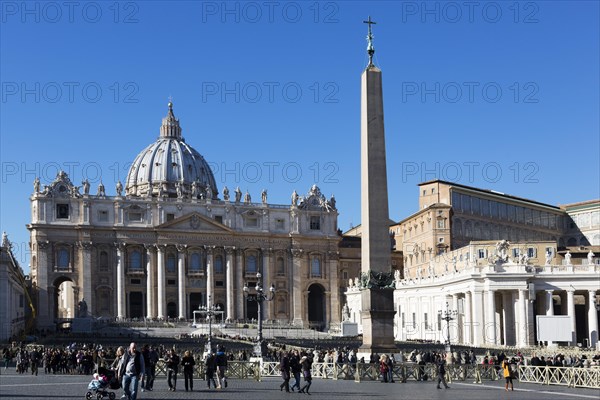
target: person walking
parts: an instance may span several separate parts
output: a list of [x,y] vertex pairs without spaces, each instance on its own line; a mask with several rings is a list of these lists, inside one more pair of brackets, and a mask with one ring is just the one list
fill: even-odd
[[167,380],[170,391],[176,391],[177,376],[180,360],[179,356],[176,353],[175,349],[171,349],[167,351],[167,356],[165,361],[167,368]]
[[294,350],[290,358],[290,366],[291,372],[294,377],[295,381],[291,388],[293,392],[295,387],[300,391],[300,387],[302,367],[300,363],[300,358],[297,350]]
[[510,390],[512,391],[514,390],[513,385],[513,375],[508,360],[505,358],[502,363],[502,367],[503,373],[505,380],[505,390],[508,391],[508,388],[510,384]]
[[388,357],[386,354],[382,354],[380,358],[379,359],[379,368],[382,378],[381,382],[383,383],[387,383],[388,381]]
[[436,362],[437,382],[437,389],[441,389],[440,384],[442,382],[444,386],[447,390],[449,387],[446,382],[445,378],[446,370],[445,366],[446,362],[443,356],[439,354]]
[[302,369],[302,374],[306,383],[303,387],[299,389],[299,393],[306,393],[307,395],[311,395],[309,391],[312,383],[312,375],[311,371],[312,367],[312,359],[304,355],[300,360],[300,364]]
[[282,352],[280,356],[280,365],[279,367],[283,381],[283,382],[280,386],[280,391],[283,391],[284,387],[286,392],[290,392],[289,382],[290,378],[290,367],[288,355],[286,352]]
[[217,389],[217,384],[215,381],[214,377],[216,366],[215,354],[213,353],[209,353],[206,358],[205,361],[205,375],[207,383],[208,388],[210,389],[211,385],[211,380],[215,389],[216,387]]
[[219,389],[223,387],[227,388],[228,384],[226,376],[227,362],[227,357],[225,353],[225,348],[220,344],[217,348],[217,352],[215,357],[215,361],[218,384],[217,388]]
[[132,400],[136,400],[137,396],[138,383],[141,377],[143,377],[145,373],[145,365],[142,354],[136,348],[136,343],[132,342],[129,347],[128,351],[123,355],[119,364],[118,372],[118,376],[121,381],[124,392],[122,399]]
[[388,373],[388,382],[393,383],[395,382],[393,376],[395,361],[394,355],[392,354],[388,357],[387,361]]
[[190,391],[193,391],[193,377],[194,371],[195,361],[192,355],[189,350],[184,352],[184,356],[181,361],[183,367],[183,371],[185,386],[185,390],[188,391],[188,385]]

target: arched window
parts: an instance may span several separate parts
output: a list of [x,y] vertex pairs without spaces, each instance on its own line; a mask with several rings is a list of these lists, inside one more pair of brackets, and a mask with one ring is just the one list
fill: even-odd
[[167,261],[166,266],[167,272],[171,272],[172,273],[176,271],[177,267],[177,259],[175,255],[171,253],[167,255]]
[[68,250],[64,248],[62,248],[58,250],[57,257],[57,267],[60,269],[67,269],[69,268],[70,260],[70,255]]
[[311,276],[316,277],[320,277],[321,275],[321,266],[320,259],[316,256],[314,256],[311,263]]
[[195,272],[197,272],[196,273],[201,271],[201,257],[200,253],[191,253],[190,266],[190,271]]
[[257,261],[256,257],[257,256],[251,255],[246,258],[246,273],[249,274],[255,274],[257,271]]
[[282,257],[278,257],[276,263],[276,272],[277,276],[284,276],[285,274],[285,269],[284,260]]
[[223,274],[223,259],[222,255],[216,255],[214,259],[214,270],[215,274]]
[[142,268],[142,255],[140,251],[138,250],[134,250],[130,253],[129,260],[129,268],[133,270],[141,270]]

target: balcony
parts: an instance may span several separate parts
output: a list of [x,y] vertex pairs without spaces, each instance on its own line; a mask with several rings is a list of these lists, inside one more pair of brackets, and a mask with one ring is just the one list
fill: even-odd
[[144,276],[145,274],[145,270],[143,269],[128,269],[126,273],[127,273],[128,276]]

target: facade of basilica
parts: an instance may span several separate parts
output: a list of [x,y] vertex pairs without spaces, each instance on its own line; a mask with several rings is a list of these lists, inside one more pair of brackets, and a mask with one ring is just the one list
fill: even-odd
[[159,137],[136,157],[129,171],[124,187],[118,181],[115,196],[107,195],[104,185],[100,183],[95,194],[90,192],[90,184],[86,181],[76,187],[65,172],[60,172],[54,181],[44,186],[36,179],[31,200],[32,219],[28,227],[31,238],[31,273],[38,311],[38,328],[53,328],[57,318],[75,316],[74,305],[84,301],[90,316],[114,318],[190,319],[200,305],[220,305],[228,321],[239,321],[257,318],[257,304],[243,297],[243,285],[254,286],[260,279],[263,287],[276,286],[275,298],[263,305],[263,319],[326,329],[339,322],[341,309],[342,279],[353,273],[340,268],[338,214],[334,198],[327,199],[315,185],[302,197],[294,191],[290,203],[283,205],[269,204],[264,190],[258,203],[251,200],[250,194],[224,187],[220,191],[205,159],[184,140],[170,102],[168,113],[163,120]]

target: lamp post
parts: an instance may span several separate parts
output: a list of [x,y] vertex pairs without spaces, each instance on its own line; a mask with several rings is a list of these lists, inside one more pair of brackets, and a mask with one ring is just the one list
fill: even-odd
[[442,320],[446,321],[447,336],[445,346],[445,351],[450,353],[451,349],[450,328],[450,322],[456,318],[457,314],[457,310],[450,310],[448,301],[446,303],[446,310],[439,310],[438,313]]
[[258,307],[258,333],[257,342],[254,348],[254,356],[262,358],[266,352],[266,345],[263,339],[262,332],[262,303],[265,301],[273,301],[275,294],[275,286],[272,284],[267,292],[264,291],[262,285],[260,272],[256,273],[257,282],[254,291],[255,293],[251,294],[247,282],[244,285],[243,289],[244,297],[249,300],[256,302]]
[[211,301],[210,296],[207,299],[207,305],[203,306],[199,306],[199,313],[205,315],[209,325],[209,332],[205,350],[206,353],[212,353],[212,321],[213,317],[219,314],[224,314],[219,305],[213,305]]

